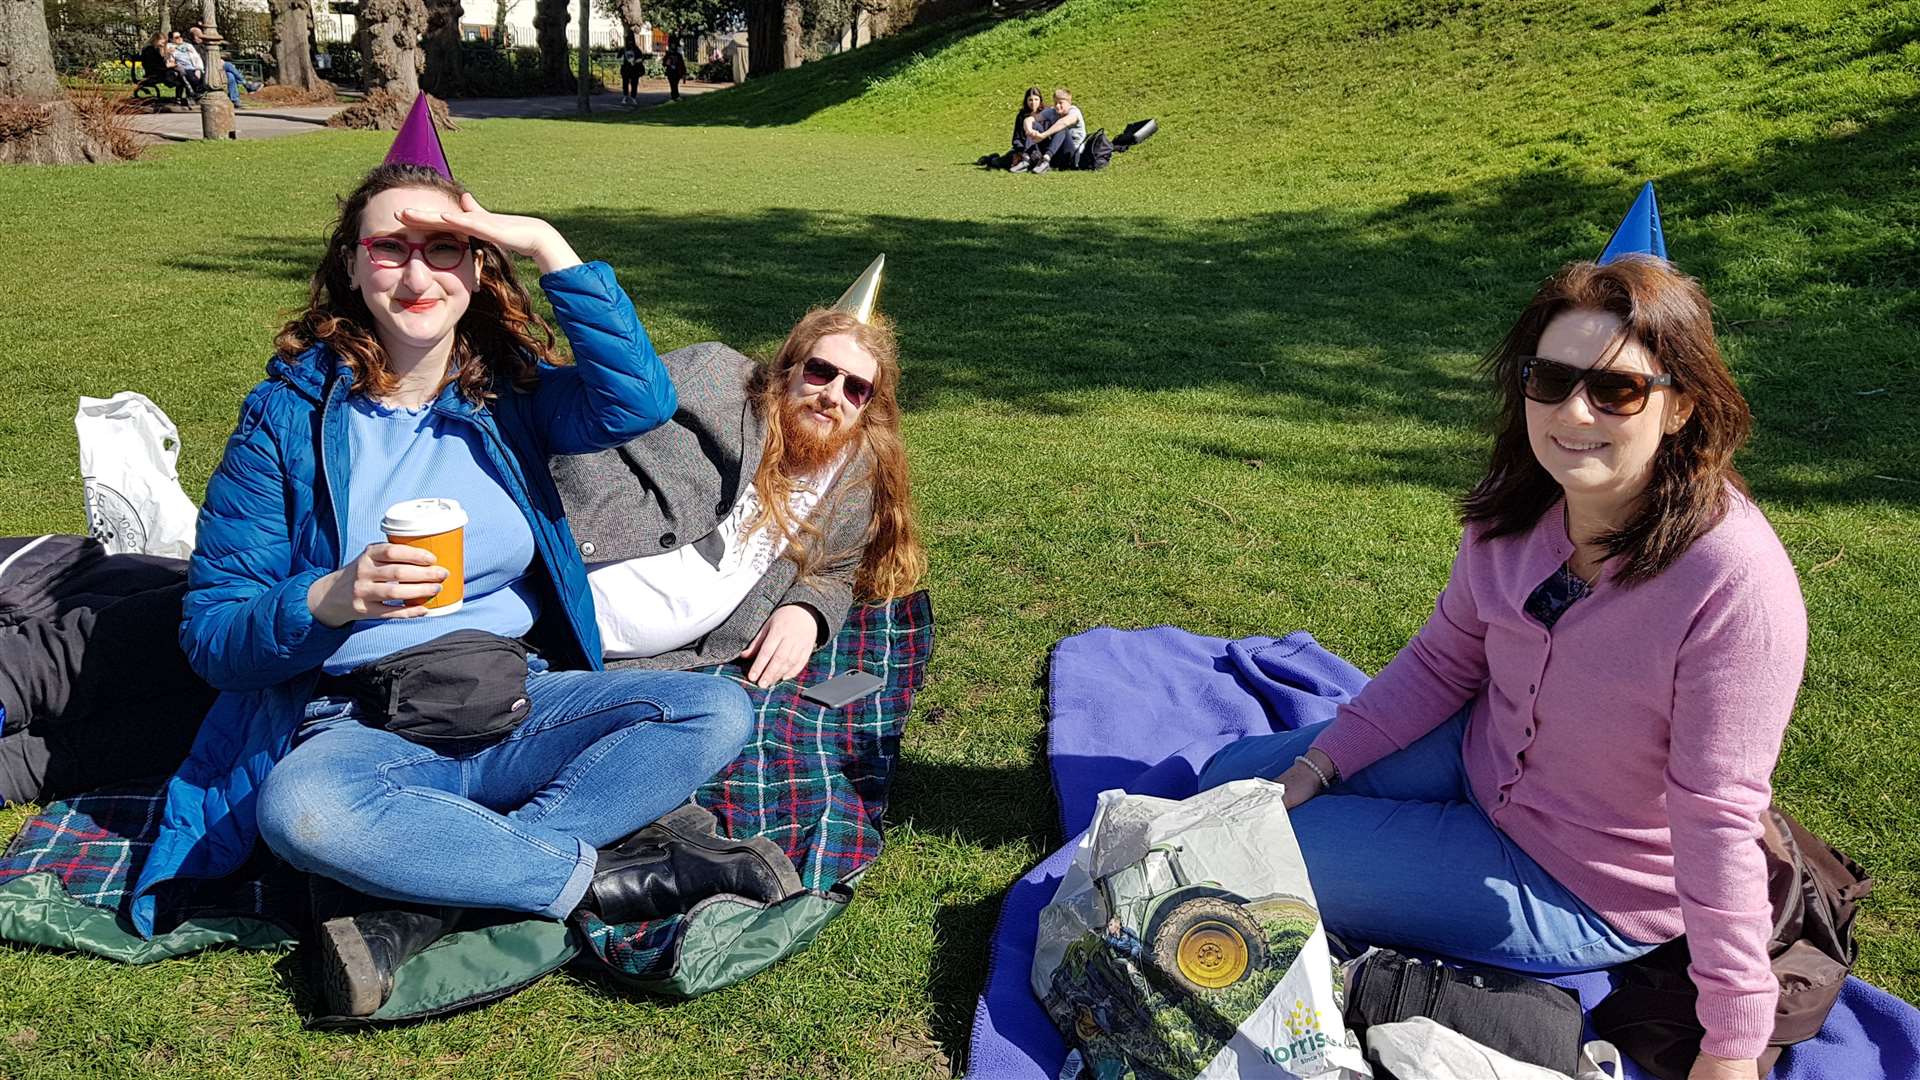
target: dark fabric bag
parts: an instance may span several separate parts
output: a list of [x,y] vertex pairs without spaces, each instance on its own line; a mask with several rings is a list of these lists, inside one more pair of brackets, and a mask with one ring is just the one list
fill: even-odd
[[453,752],[477,750],[508,735],[527,717],[530,708],[526,690],[528,646],[523,642],[475,629],[463,629],[393,654],[352,671],[337,684],[361,704],[365,721],[419,744]]
[[[1761,1076],[1772,1068],[1784,1047],[1812,1038],[1820,1031],[1857,957],[1852,928],[1859,900],[1871,893],[1874,884],[1860,866],[1775,806],[1763,820],[1762,846],[1768,867],[1768,894],[1775,920],[1768,951],[1780,989],[1773,1036],[1759,1060]],[[1591,1011],[1595,1033],[1611,1042],[1659,1080],[1684,1080],[1698,1053],[1705,1033],[1696,1016],[1697,990],[1687,972],[1690,954],[1682,937],[1617,970],[1620,980],[1614,991]]]
[[[1367,1027],[1424,1016],[1513,1059],[1571,1075],[1577,1071],[1582,1040],[1582,1011],[1572,991],[1514,973],[1476,966],[1453,966],[1439,961],[1427,962],[1387,949],[1375,949],[1347,967],[1344,1021],[1363,1040]],[[1374,1062],[1378,1080],[1392,1080],[1385,1068]]]
[[138,554],[110,554],[97,539],[76,535],[54,534],[45,536],[0,538],[0,626],[14,625],[36,618],[58,617],[78,608],[98,609],[126,597],[179,584],[185,581],[187,563],[183,560]]
[[1097,130],[1086,139],[1080,149],[1075,167],[1083,171],[1098,171],[1108,167],[1114,152],[1114,146],[1103,128]]
[[1147,140],[1157,131],[1157,120],[1150,118],[1131,123],[1113,141],[1116,151],[1122,152]]

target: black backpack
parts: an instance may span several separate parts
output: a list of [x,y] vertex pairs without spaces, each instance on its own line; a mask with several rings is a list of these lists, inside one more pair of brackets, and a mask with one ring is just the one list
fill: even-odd
[[1100,171],[1109,165],[1115,148],[1102,127],[1087,138],[1080,149],[1075,166],[1077,170],[1090,171]]

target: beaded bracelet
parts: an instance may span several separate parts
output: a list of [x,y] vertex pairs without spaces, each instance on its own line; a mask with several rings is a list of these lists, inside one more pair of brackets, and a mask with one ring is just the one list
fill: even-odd
[[1294,759],[1295,763],[1303,765],[1309,769],[1319,780],[1322,790],[1328,790],[1333,786],[1333,782],[1323,770],[1306,755],[1302,754]]

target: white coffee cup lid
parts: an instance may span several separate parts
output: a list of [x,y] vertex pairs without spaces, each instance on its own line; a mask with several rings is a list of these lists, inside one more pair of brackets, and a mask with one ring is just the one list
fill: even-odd
[[382,522],[382,531],[389,536],[419,537],[432,535],[463,527],[468,523],[468,516],[456,500],[444,498],[420,498],[397,503],[387,509]]

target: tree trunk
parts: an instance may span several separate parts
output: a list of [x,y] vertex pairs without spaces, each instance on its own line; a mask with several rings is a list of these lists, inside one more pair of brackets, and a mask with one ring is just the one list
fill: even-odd
[[311,48],[313,21],[310,0],[267,0],[273,34],[273,51],[279,85],[310,91],[321,89],[323,83],[313,64]]
[[626,37],[631,36],[637,41],[642,23],[646,21],[644,0],[617,0],[617,13],[624,30],[622,38],[623,44]]
[[537,46],[541,56],[543,79],[549,93],[571,93],[577,89],[577,82],[570,68],[569,44],[566,31],[570,18],[567,0],[537,0],[533,22]]
[[782,0],[782,70],[798,68],[804,61],[804,46],[803,13],[801,0]]
[[0,0],[0,163],[30,163],[47,164],[110,161],[116,159],[112,151],[88,130],[59,87],[43,0]]
[[359,18],[362,34],[366,43],[363,59],[364,77],[368,90],[385,90],[408,105],[419,90],[420,51],[418,42],[428,22],[423,0],[363,0]]
[[750,77],[759,77],[785,69],[787,50],[785,42],[786,12],[787,0],[748,0],[748,56]]
[[465,90],[461,71],[460,22],[464,12],[461,0],[427,0],[427,29],[424,41],[425,67],[422,84],[430,92],[442,98],[461,95]]

